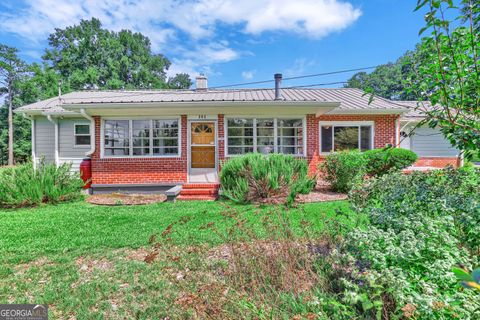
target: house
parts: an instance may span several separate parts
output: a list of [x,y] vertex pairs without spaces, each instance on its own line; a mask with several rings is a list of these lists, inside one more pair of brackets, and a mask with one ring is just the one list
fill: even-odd
[[417,101],[396,101],[409,109],[400,119],[400,147],[414,151],[419,156],[419,160],[415,163],[416,167],[443,167],[449,165],[457,165],[457,161],[461,161],[461,155],[458,149],[452,147],[439,130],[431,128],[426,125],[419,126],[419,123],[424,119],[424,115],[419,109],[429,108],[428,102],[422,102],[419,106]]
[[[403,117],[411,112],[412,103],[400,103],[377,97],[371,103],[362,90],[348,88],[320,89],[281,88],[281,74],[275,74],[275,89],[208,90],[206,77],[197,77],[196,90],[87,91],[73,92],[16,109],[32,121],[33,158],[36,162],[41,157],[56,163],[71,162],[76,170],[84,157],[90,157],[92,166],[92,189],[96,192],[126,188],[142,190],[167,188],[173,185],[183,185],[182,197],[198,198],[214,195],[218,186],[218,171],[223,160],[250,152],[272,153],[276,152],[294,155],[307,159],[312,173],[316,170],[318,162],[331,151],[352,148],[364,150],[408,143],[400,140],[400,131],[407,127],[411,120]],[[430,129],[422,130],[422,135],[410,137],[409,147],[420,155],[419,165],[440,166],[457,163],[457,152],[439,138],[425,135]]]

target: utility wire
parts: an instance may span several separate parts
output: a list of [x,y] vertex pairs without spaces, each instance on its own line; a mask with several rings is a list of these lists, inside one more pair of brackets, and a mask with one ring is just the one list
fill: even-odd
[[[305,75],[290,77],[283,78],[282,81],[285,81],[299,79],[314,77],[329,75],[345,73],[366,70],[373,69],[378,67],[379,65],[375,66],[374,66],[359,68],[342,70],[322,73],[313,74]],[[211,87],[211,89],[225,88],[232,87],[247,85],[258,84],[275,82],[274,78],[273,80],[264,80],[260,81],[248,82],[234,84]]]

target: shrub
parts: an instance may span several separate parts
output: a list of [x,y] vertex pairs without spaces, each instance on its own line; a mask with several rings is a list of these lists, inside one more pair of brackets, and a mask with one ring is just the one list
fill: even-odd
[[368,175],[375,176],[383,175],[391,171],[398,171],[403,169],[413,164],[418,158],[416,154],[412,151],[406,149],[398,148],[385,148],[381,149],[375,149],[364,152],[364,156],[366,161],[366,172]]
[[330,153],[325,159],[320,166],[320,170],[322,171],[324,179],[331,184],[331,188],[335,191],[340,192],[349,192],[353,185],[363,178],[365,167],[365,160],[363,156],[359,151],[354,150],[352,151],[345,151]]
[[427,172],[414,172],[408,175],[394,173],[372,179],[363,184],[357,184],[349,195],[356,212],[369,215],[371,225],[365,229],[358,229],[348,235],[345,244],[345,260],[351,263],[344,268],[356,268],[357,272],[344,282],[344,288],[353,296],[370,295],[380,284],[384,293],[391,294],[396,306],[395,318],[407,314],[420,319],[447,319],[452,318],[473,319],[479,316],[478,296],[471,292],[458,290],[457,279],[452,271],[453,267],[460,264],[470,269],[479,264],[480,202],[480,172],[473,167],[457,169],[452,168]]
[[388,228],[395,227],[403,217],[410,217],[418,215],[435,218],[450,215],[455,219],[457,237],[475,251],[480,247],[480,239],[478,235],[480,231],[480,194],[479,190],[480,180],[480,171],[471,166],[458,169],[451,169],[435,170],[428,172],[414,172],[407,175],[396,173],[373,179],[364,184],[357,184],[350,194],[350,199],[357,211],[368,215],[372,223],[381,227]]
[[4,169],[0,171],[0,207],[20,207],[37,205],[43,203],[56,203],[61,201],[65,201],[77,198],[81,196],[80,191],[83,185],[83,181],[79,178],[78,174],[74,174],[70,172],[71,164],[63,164],[58,167],[54,164],[45,164],[42,160],[35,170],[33,164],[29,163],[14,167]]
[[316,184],[316,180],[308,176],[308,165],[305,160],[286,155],[279,154],[263,155],[256,153],[233,158],[224,163],[220,175],[221,188],[224,196],[236,202],[242,203],[272,201],[284,201],[291,203],[295,198],[297,194],[305,194],[310,192]]

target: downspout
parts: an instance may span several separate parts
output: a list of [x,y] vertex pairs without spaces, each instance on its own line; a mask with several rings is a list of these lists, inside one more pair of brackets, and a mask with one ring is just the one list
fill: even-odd
[[89,156],[90,156],[94,153],[96,148],[95,135],[95,122],[94,118],[86,113],[85,109],[82,108],[80,111],[81,115],[85,118],[91,122],[90,128],[91,142],[91,147],[89,151],[84,155]]
[[47,115],[47,119],[54,124],[54,131],[55,149],[55,162],[58,168],[59,164],[60,166],[59,159],[59,138],[58,125],[58,121],[53,119],[51,115]]
[[34,169],[36,169],[37,164],[36,157],[36,148],[35,129],[35,121],[33,117],[29,116],[25,113],[22,113],[23,117],[31,121],[31,134],[32,152],[32,160]]
[[458,165],[459,167],[463,167],[465,164],[465,155],[464,151],[460,151],[460,153],[458,157]]
[[397,117],[396,121],[395,119],[395,147],[398,148],[400,147],[400,117]]

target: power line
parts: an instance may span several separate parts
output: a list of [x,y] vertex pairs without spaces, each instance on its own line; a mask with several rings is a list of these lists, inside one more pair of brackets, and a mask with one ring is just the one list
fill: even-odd
[[345,84],[348,82],[346,81],[339,81],[337,82],[321,83],[305,85],[295,86],[287,87],[283,87],[280,89],[289,89],[304,88],[320,86],[334,85],[339,84]]
[[[133,97],[143,95],[152,95],[159,94],[162,90],[166,93],[185,94],[191,94],[193,91],[186,89],[163,89],[157,91],[153,89],[140,89],[138,90],[129,90],[125,92],[125,94],[118,95],[118,91],[110,91],[113,93],[117,93],[117,95],[107,96],[103,96],[100,98],[112,98]],[[312,74],[283,78],[282,81],[294,80],[299,79],[322,76],[345,73],[358,71],[372,69],[379,66],[369,66],[360,68],[348,69]],[[224,88],[229,88],[248,85],[270,83],[275,82],[274,78],[269,80],[264,80],[224,85],[219,86],[209,87],[208,90],[212,90]],[[347,83],[345,80],[340,82],[323,83],[299,86],[283,87],[281,89],[287,89],[307,87],[322,86],[328,85],[343,84]],[[247,90],[254,91],[258,91],[267,89],[269,88],[254,88]],[[68,99],[74,100],[83,99],[86,97],[73,97]],[[99,92],[107,92],[109,91],[95,90],[86,90],[84,91]],[[233,91],[240,90],[238,89],[230,89]]]
[[[282,81],[285,81],[299,79],[314,77],[329,75],[345,73],[366,70],[373,69],[379,66],[377,65],[378,66],[373,66],[360,68],[350,69],[335,71],[320,73],[304,75],[300,76],[290,77],[283,78]],[[224,85],[212,87],[210,89],[226,88],[239,86],[256,84],[269,83],[276,81],[274,79],[272,80],[265,80],[250,82],[239,83],[227,85]]]
[[[138,90],[127,90],[121,94],[117,91],[109,90],[104,91],[100,90],[86,90],[84,91],[97,92],[112,92],[113,95],[105,95],[97,98],[105,99],[114,98],[123,98],[134,97],[144,95],[155,95],[163,93],[186,94],[199,93],[194,91],[186,89],[179,89],[175,90],[169,89],[158,90],[148,89],[142,89]],[[322,76],[345,73],[366,70],[375,68],[379,66],[370,66],[367,67],[348,69],[312,74],[290,77],[283,78],[282,81],[294,80],[299,79]],[[209,87],[208,90],[213,90],[217,89],[248,85],[269,83],[276,82],[272,79],[270,80],[266,80],[256,81]],[[346,84],[348,81],[340,81],[336,82],[320,83],[295,86],[283,87],[280,89],[290,89],[314,87],[342,84]],[[93,96],[89,97],[82,96],[84,97],[68,97],[67,100],[79,100],[87,98],[94,98]],[[253,91],[272,90],[268,88],[249,88],[248,91]],[[227,89],[225,90],[220,90],[219,92],[237,91],[243,89]],[[44,108],[59,100],[56,99],[52,99]],[[61,97],[61,101],[66,98]]]

